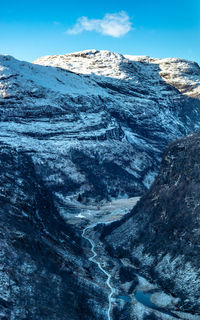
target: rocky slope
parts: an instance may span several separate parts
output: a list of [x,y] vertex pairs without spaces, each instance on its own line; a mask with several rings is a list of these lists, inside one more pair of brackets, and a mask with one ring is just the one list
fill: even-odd
[[[200,67],[195,63],[179,59],[160,59],[132,56],[124,56],[106,51],[88,50],[71,54],[43,57],[35,61],[36,64],[58,67],[82,75],[103,90],[104,96],[100,95],[100,108],[97,113],[103,112],[99,125],[104,128],[105,136],[98,137],[95,132],[96,142],[87,141],[87,148],[91,150],[95,147],[96,153],[95,160],[88,159],[87,166],[92,162],[92,166],[95,167],[95,182],[98,174],[98,183],[93,189],[97,197],[102,190],[99,198],[107,196],[117,197],[141,195],[151,184],[157,172],[161,154],[169,142],[179,137],[199,128]],[[109,135],[108,124],[112,124],[114,134]],[[85,110],[89,113],[93,112],[90,105]],[[108,188],[108,180],[113,182]],[[85,150],[82,145],[81,151],[85,154]],[[106,119],[107,124],[101,121]],[[100,167],[101,173],[97,174]],[[96,161],[100,163],[96,167]]]
[[[200,212],[200,132],[198,132],[171,144],[168,148],[163,157],[160,172],[150,189],[137,205],[134,210],[121,221],[105,229],[102,237],[107,244],[109,252],[115,256],[129,258],[132,263],[135,262],[141,263],[140,267],[144,274],[147,274],[159,284],[168,292],[177,297],[181,298],[181,307],[183,310],[193,312],[200,317],[200,279],[199,256]],[[124,235],[119,238],[119,234]]]
[[103,293],[103,278],[88,261],[88,255],[84,253],[83,248],[88,246],[87,242],[82,240],[79,233],[62,219],[53,204],[51,192],[45,188],[40,176],[36,173],[31,157],[22,151],[17,151],[9,146],[1,144],[0,165],[0,244],[0,320],[17,319],[49,320],[80,319],[106,319],[107,305],[106,285]]

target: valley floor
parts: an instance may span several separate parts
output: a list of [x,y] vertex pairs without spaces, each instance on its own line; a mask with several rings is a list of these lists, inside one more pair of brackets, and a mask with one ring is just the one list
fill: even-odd
[[74,203],[76,202],[73,202],[72,214],[67,216],[68,220],[71,224],[82,224],[82,223],[87,221],[87,224],[109,223],[119,219],[121,218],[133,208],[136,204],[140,197],[133,197],[131,198],[127,198],[114,200],[110,202],[106,202],[106,201],[98,205],[94,204],[95,205],[87,205],[77,202],[75,207]]
[[[152,283],[140,274],[140,270],[127,259],[112,259],[106,252],[103,244],[99,238],[99,232],[94,229],[99,224],[108,224],[119,219],[131,209],[132,209],[139,199],[139,197],[134,198],[116,200],[104,204],[100,207],[91,206],[85,210],[82,209],[76,216],[77,219],[87,220],[87,224],[82,230],[82,237],[87,240],[90,247],[89,260],[90,261],[98,266],[100,272],[104,273],[105,277],[105,284],[108,296],[107,315],[107,320],[133,319],[137,320],[148,319],[161,319],[165,320],[170,319],[184,319],[199,320],[200,316],[190,314],[179,311],[176,305],[177,305],[180,299],[172,297],[171,295],[164,292],[156,283]],[[132,280],[126,281],[122,281],[120,278],[120,269],[125,272],[132,272]]]

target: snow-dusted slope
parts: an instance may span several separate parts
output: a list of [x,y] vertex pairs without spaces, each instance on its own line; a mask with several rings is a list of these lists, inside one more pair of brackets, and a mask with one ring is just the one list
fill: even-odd
[[130,60],[135,61],[139,61],[145,63],[153,64],[157,64],[160,68],[159,74],[166,82],[176,88],[182,93],[188,96],[200,99],[200,77],[199,79],[200,69],[197,63],[182,59],[175,58],[159,59],[152,58],[139,56],[132,56],[126,55],[125,57]]
[[0,116],[1,122],[0,141],[30,154],[33,160],[36,172],[40,174],[45,185],[53,194],[55,204],[61,213],[66,214],[67,208],[79,204],[76,200],[80,193],[85,204],[89,201],[134,196],[143,193],[153,180],[157,171],[162,151],[169,142],[180,136],[199,128],[200,122],[199,105],[200,107],[199,94],[200,72],[197,64],[179,59],[167,59],[161,60],[145,57],[124,56],[110,52],[91,50],[60,56],[50,56],[38,59],[34,64],[19,61],[9,56],[0,56]]

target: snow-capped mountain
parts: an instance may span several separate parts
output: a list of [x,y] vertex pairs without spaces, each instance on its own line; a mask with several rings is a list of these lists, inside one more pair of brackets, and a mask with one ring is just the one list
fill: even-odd
[[[141,71],[141,76],[147,75],[145,78],[149,77],[149,84],[153,84],[158,85],[158,81],[156,73],[159,71],[159,75],[168,83],[172,85],[183,93],[192,97],[199,98],[200,83],[199,80],[199,67],[197,63],[181,59],[174,58],[160,59],[152,58],[145,56],[140,56],[122,55],[108,51],[86,50],[84,51],[63,55],[48,56],[42,57],[34,61],[34,63],[49,66],[59,67],[77,73],[95,75],[109,77],[117,79],[124,79],[129,80],[133,83],[135,79],[135,86],[141,82],[137,78],[137,71]],[[141,68],[147,64],[149,68]]]
[[33,64],[16,60],[9,56],[0,56],[0,110],[1,124],[0,141],[30,154],[33,160],[35,169],[41,176],[45,184],[53,193],[55,203],[61,214],[66,212],[66,207],[74,205],[79,194],[85,203],[107,199],[135,196],[142,194],[151,184],[157,172],[162,151],[170,141],[197,129],[200,125],[199,101],[200,83],[200,69],[196,63],[178,59],[158,59],[134,56],[124,56],[106,51],[91,50],[60,56],[50,56],[38,59]]
[[[66,319],[105,320],[111,315],[113,319],[119,320],[111,295],[115,293],[115,303],[123,309],[123,304],[117,300],[121,290],[134,290],[137,283],[136,275],[126,271],[128,267],[104,252],[102,256],[99,244],[95,244],[95,238],[86,227],[88,220],[84,219],[86,210],[89,220],[96,207],[96,219],[111,208],[111,204],[103,201],[141,195],[151,184],[158,170],[162,152],[169,142],[200,127],[199,99],[200,87],[200,70],[197,64],[185,60],[175,59],[157,59],[145,57],[125,56],[105,51],[90,50],[61,56],[52,56],[41,58],[33,63],[22,62],[6,55],[0,55],[0,178],[0,236],[1,242],[0,253],[1,257],[0,272],[0,318],[5,319],[62,320]],[[122,204],[108,220],[119,219],[119,211],[123,211],[127,199],[121,200]],[[94,254],[98,254],[99,263],[93,262]],[[131,288],[126,287],[126,281],[131,279]],[[112,267],[116,262],[120,264],[113,271]],[[119,243],[123,242],[119,233]],[[115,270],[118,277],[116,281]]]

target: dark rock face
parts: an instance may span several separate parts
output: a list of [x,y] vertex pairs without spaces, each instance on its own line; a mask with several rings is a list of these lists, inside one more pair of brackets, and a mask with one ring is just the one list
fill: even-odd
[[[199,266],[200,212],[200,132],[197,133],[172,143],[164,154],[159,174],[148,192],[140,201],[132,212],[122,221],[115,224],[104,230],[102,238],[107,242],[108,249],[111,254],[129,257],[133,263],[136,258],[140,260],[143,270],[154,279],[157,279],[161,286],[174,295],[182,298],[182,307],[186,310],[192,310],[200,314],[200,270]],[[119,234],[122,235],[119,239]]]
[[1,144],[0,165],[0,178],[1,182],[0,197],[0,254],[1,258],[0,265],[0,319],[50,319],[63,320],[67,318],[74,319],[105,319],[98,309],[98,304],[103,310],[107,297],[92,282],[93,272],[83,252],[81,242],[76,230],[66,223],[58,214],[53,203],[51,194],[44,186],[39,176],[35,173],[35,169],[30,156],[22,152],[18,152],[8,146]]

